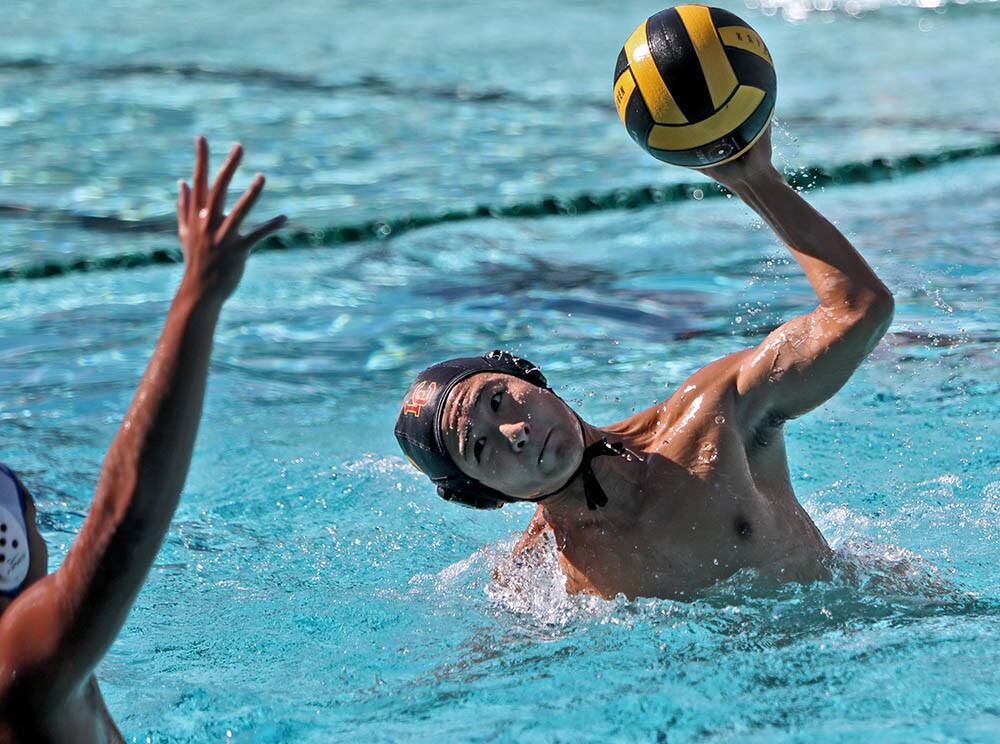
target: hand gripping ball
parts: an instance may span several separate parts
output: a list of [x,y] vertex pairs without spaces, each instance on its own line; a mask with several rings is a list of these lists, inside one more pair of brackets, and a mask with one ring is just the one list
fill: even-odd
[[698,169],[718,165],[737,158],[756,142],[772,118],[776,96],[776,77],[771,57],[761,37],[745,22],[727,10],[699,5],[680,5],[654,14],[634,30],[619,54],[615,70],[614,95],[618,113],[632,138],[656,158],[672,164]]

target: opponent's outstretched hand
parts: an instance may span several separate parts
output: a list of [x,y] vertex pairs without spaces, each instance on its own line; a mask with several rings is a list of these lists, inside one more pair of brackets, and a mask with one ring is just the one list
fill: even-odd
[[287,218],[281,215],[268,220],[245,235],[239,234],[239,229],[260,195],[265,182],[263,174],[258,173],[227,216],[224,211],[229,184],[242,159],[243,149],[239,143],[233,146],[209,191],[208,185],[209,152],[205,137],[199,136],[196,141],[196,157],[191,187],[183,180],[179,180],[179,194],[177,204],[178,234],[185,256],[185,281],[193,282],[197,290],[222,301],[230,296],[240,281],[248,254],[255,243],[281,227]]
[[[228,215],[224,211],[227,189],[242,156],[242,147],[235,145],[209,191],[207,142],[199,136],[192,188],[182,181],[177,205],[178,232],[185,254],[185,273],[143,377],[104,461],[91,508],[60,568],[54,573],[38,578],[0,614],[0,741],[18,740],[79,741],[81,732],[107,732],[109,724],[92,672],[118,635],[153,563],[176,509],[188,471],[203,406],[214,333],[224,299],[236,288],[252,245],[285,222],[282,215],[241,236],[239,229],[261,192],[265,180],[259,174]],[[38,570],[45,574],[44,557]]]

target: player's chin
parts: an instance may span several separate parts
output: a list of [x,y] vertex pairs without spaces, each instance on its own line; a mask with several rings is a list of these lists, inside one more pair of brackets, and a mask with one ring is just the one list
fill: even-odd
[[547,492],[551,492],[563,486],[576,470],[582,458],[582,449],[573,437],[568,435],[564,428],[554,428],[551,433],[538,461],[539,471],[547,482]]
[[505,491],[507,495],[520,500],[529,501],[534,501],[541,497],[552,493],[562,485],[561,481],[557,482],[550,476],[543,475],[537,468],[532,472],[522,472],[517,484],[509,484]]
[[539,472],[537,478],[523,491],[524,495],[519,498],[536,500],[540,497],[552,495],[558,492],[565,486],[575,470],[567,461],[552,462],[550,468],[545,472]]

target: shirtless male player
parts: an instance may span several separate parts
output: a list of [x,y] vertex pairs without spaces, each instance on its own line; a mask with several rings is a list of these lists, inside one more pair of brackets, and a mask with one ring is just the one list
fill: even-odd
[[201,414],[213,336],[223,303],[237,287],[252,245],[285,223],[282,215],[241,236],[238,231],[260,194],[265,180],[259,173],[228,216],[223,213],[228,185],[242,157],[242,147],[234,145],[213,186],[208,188],[208,149],[204,138],[199,138],[191,190],[182,180],[177,208],[179,237],[185,253],[185,269],[161,335],[126,416],[108,451],[88,516],[59,569],[48,575],[46,545],[35,523],[35,505],[25,486],[7,466],[0,468],[0,744],[86,744],[124,741],[103,702],[93,671],[118,634],[154,560],[177,505],[187,472]]
[[686,598],[744,568],[752,568],[766,581],[810,582],[827,576],[828,545],[796,499],[790,482],[782,425],[823,403],[840,389],[885,333],[893,317],[893,297],[850,242],[786,183],[772,164],[769,131],[748,153],[734,162],[703,171],[737,195],[773,228],[805,272],[820,302],[817,308],[778,327],[758,346],[716,360],[688,378],[668,400],[603,429],[583,421],[549,388],[539,369],[502,352],[441,362],[420,374],[407,393],[396,423],[396,436],[409,459],[435,482],[443,498],[479,508],[494,508],[510,502],[535,501],[540,505],[514,553],[530,555],[551,530],[569,591],[609,596]]

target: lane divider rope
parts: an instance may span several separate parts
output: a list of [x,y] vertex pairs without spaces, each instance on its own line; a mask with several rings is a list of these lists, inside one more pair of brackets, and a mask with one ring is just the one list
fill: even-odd
[[[728,192],[713,184],[703,182],[627,188],[562,197],[554,196],[505,205],[480,205],[464,209],[378,219],[315,230],[294,230],[271,236],[257,246],[257,251],[328,247],[368,241],[383,241],[423,227],[479,219],[517,219],[553,216],[575,216],[614,210],[634,210],[688,200],[720,197]],[[827,168],[819,166],[803,168],[788,176],[789,183],[798,189],[809,190],[819,187],[868,183],[889,180],[959,161],[1000,155],[999,140],[981,145],[845,164]],[[165,248],[147,252],[137,252],[98,257],[81,257],[66,261],[52,261],[0,269],[0,281],[32,280],[78,273],[109,271],[183,262],[180,248]],[[111,216],[89,215],[60,210],[0,205],[0,216],[16,216],[75,223],[85,228],[98,230],[170,233],[175,228],[173,219],[164,217],[134,221]]]

